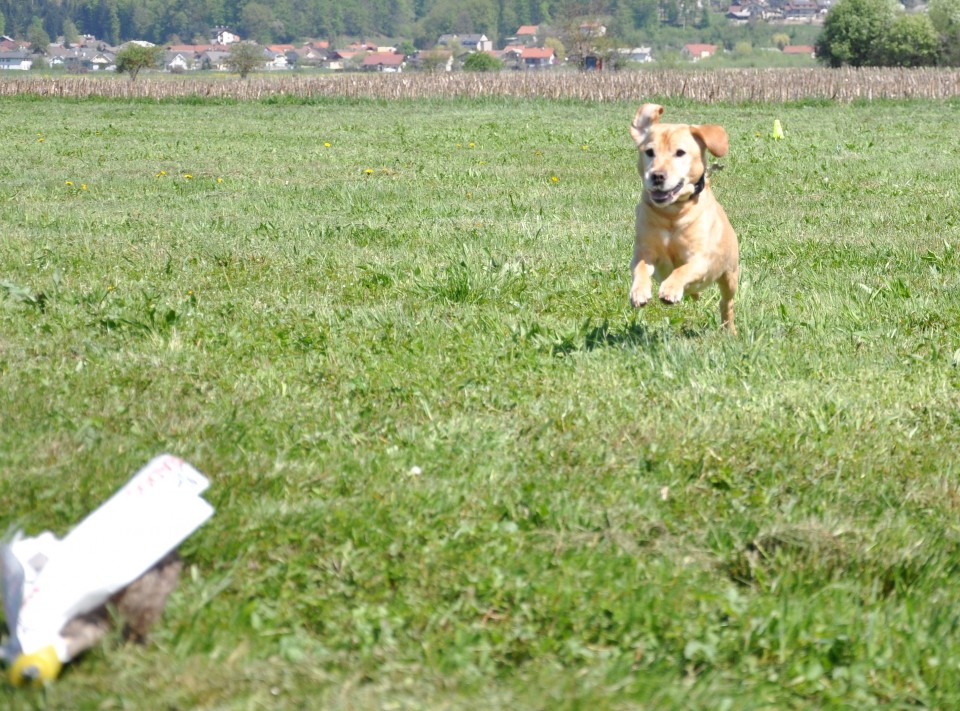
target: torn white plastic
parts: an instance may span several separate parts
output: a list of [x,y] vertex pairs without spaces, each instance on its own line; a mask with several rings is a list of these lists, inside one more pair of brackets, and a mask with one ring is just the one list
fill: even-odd
[[[59,541],[48,532],[34,538],[17,538],[5,548],[5,561],[12,555],[22,568],[22,591],[18,612],[11,618],[8,608],[7,621],[13,638],[9,647],[27,655],[53,644],[61,661],[68,662],[65,643],[59,634],[67,622],[104,604],[112,595],[130,584],[177,546],[213,514],[213,508],[199,496],[210,485],[206,478],[183,460],[170,455],[161,455],[151,461],[123,487]],[[5,597],[16,596],[5,583]]]

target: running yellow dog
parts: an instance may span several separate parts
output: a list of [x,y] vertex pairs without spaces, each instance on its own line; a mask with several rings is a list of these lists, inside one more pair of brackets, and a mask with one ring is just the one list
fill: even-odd
[[642,307],[652,299],[652,276],[659,280],[658,298],[667,304],[679,303],[685,293],[696,299],[701,290],[715,283],[719,286],[721,322],[733,335],[737,332],[734,323],[734,296],[738,285],[739,265],[737,237],[725,213],[712,192],[706,172],[708,151],[719,158],[729,150],[726,130],[718,125],[663,124],[659,122],[664,107],[654,104],[644,104],[638,110],[629,130],[639,150],[638,169],[643,179],[643,196],[636,209],[636,234],[631,268],[632,280],[630,300],[634,307]]

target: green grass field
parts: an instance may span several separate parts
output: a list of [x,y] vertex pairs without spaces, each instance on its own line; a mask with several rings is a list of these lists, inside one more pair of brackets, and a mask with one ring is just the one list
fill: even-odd
[[[960,215],[959,102],[716,106],[666,102],[665,120],[724,124],[732,146],[712,184],[741,238],[742,278],[736,339],[720,333],[715,289],[699,301],[632,311],[627,300],[633,212],[640,190],[628,125],[637,104],[524,101],[156,103],[5,99],[0,106],[0,527],[64,533],[158,452],[178,453],[210,477],[215,517],[184,544],[185,573],[150,647],[125,646],[115,636],[72,664],[45,693],[0,687],[0,707],[15,709],[787,709],[960,708]],[[787,132],[782,142],[769,138],[776,117]]]

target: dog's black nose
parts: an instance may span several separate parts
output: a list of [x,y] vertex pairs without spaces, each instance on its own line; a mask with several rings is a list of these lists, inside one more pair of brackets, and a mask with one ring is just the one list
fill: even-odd
[[666,173],[658,171],[651,173],[651,182],[656,186],[663,185],[666,179]]

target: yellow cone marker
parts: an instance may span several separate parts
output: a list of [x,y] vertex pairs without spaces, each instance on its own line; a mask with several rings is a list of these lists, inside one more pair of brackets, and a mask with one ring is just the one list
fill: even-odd
[[19,655],[9,671],[10,681],[16,686],[30,685],[40,687],[55,680],[60,672],[62,665],[53,645],[49,645],[33,653]]
[[773,127],[772,138],[776,140],[784,139],[784,135],[781,123],[779,119],[775,119]]

